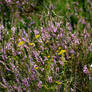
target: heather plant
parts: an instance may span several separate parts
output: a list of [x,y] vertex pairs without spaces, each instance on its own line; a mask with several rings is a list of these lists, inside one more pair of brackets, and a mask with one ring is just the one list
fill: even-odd
[[92,20],[91,16],[92,10],[92,2],[89,0],[69,0],[65,1],[59,0],[54,0],[46,1],[46,0],[42,2],[38,0],[25,0],[5,0],[0,2],[0,56],[0,92],[55,92],[91,92],[92,90],[92,35],[92,28],[91,30],[92,25],[91,20]]

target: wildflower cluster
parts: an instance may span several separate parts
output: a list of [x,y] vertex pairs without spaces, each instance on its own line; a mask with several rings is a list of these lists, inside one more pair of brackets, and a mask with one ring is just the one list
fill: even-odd
[[[30,2],[29,4],[29,0],[4,0],[4,2],[0,1],[1,6],[0,7],[0,11],[2,11],[2,14],[0,14],[0,92],[51,92],[49,91],[56,92],[65,92],[69,92],[73,90],[75,92],[90,92],[92,91],[90,87],[91,86],[92,76],[92,31],[91,33],[92,21],[91,14],[92,2],[89,0],[84,0],[85,2],[74,1],[70,1],[66,3],[65,1],[62,1],[63,5],[60,4],[60,0],[54,1],[58,3],[58,7],[56,4],[54,8],[55,3],[51,0],[50,0],[51,2],[45,7],[49,7],[43,10],[41,14],[37,12],[35,15],[32,13],[34,15],[25,15],[29,13],[24,14],[23,12],[27,6],[28,4],[29,8],[31,5],[35,6],[35,3]],[[58,10],[62,9],[62,12]],[[64,4],[66,8],[63,7]],[[89,13],[87,12],[90,11]],[[63,16],[58,16],[61,15]]]

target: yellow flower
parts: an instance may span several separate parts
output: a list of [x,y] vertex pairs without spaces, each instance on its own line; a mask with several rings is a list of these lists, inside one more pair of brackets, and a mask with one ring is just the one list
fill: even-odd
[[46,87],[48,86],[44,85],[45,88],[48,88]]
[[37,40],[40,36],[41,35],[36,35],[35,37]]
[[57,54],[60,55],[66,52],[66,50],[62,50]]
[[58,85],[63,84],[61,82],[57,81],[56,82]]
[[18,44],[18,46],[19,46],[23,45],[24,41],[20,41]]
[[38,70],[39,67],[35,66],[37,67],[34,67],[35,70]]
[[47,39],[46,43],[50,42],[48,41]]
[[29,45],[34,46],[36,45],[34,43],[30,43],[29,41]]
[[50,56],[47,57],[50,58]]
[[62,47],[57,48],[60,50],[61,48]]
[[53,57],[52,56],[51,61],[53,61]]

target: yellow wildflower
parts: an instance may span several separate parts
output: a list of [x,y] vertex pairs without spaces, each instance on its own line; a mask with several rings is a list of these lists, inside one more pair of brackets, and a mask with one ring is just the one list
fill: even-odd
[[39,67],[35,66],[37,67],[34,67],[35,70],[38,70]]
[[36,35],[35,37],[37,40],[40,36],[41,35]]
[[50,42],[48,41],[47,39],[46,43]]
[[55,82],[59,85],[63,84],[61,82],[57,81]]
[[62,50],[57,54],[60,55],[66,52],[66,50]]
[[34,46],[35,44],[34,43],[30,43],[29,41],[29,45]]
[[57,48],[60,50],[61,48],[62,47]]
[[44,85],[45,88],[48,88],[46,87],[48,86]]
[[51,61],[53,61],[53,57],[52,56]]
[[23,45],[24,41],[20,41],[18,44],[18,46],[19,46]]
[[50,56],[47,57],[50,58]]

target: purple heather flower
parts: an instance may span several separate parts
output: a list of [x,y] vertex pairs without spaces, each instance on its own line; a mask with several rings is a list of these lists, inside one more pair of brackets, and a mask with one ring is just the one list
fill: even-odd
[[60,32],[63,32],[63,30],[64,29],[60,28]]
[[15,84],[13,87],[14,89],[18,89],[18,88]]
[[50,39],[50,34],[48,32],[44,32],[45,39]]
[[87,32],[87,30],[88,29],[84,28],[84,38],[86,39],[89,35]]
[[56,72],[59,72],[59,67],[57,67],[56,70]]
[[4,28],[4,26],[2,25],[0,25],[0,30],[3,30]]
[[23,5],[26,3],[22,2],[22,6]]
[[[2,1],[0,1],[0,4],[2,4]],[[1,10],[1,9],[0,8],[0,10]]]
[[16,52],[14,48],[12,48],[12,53],[15,57],[16,56]]
[[38,66],[36,65],[35,63],[34,68]]
[[16,76],[16,82],[19,83],[19,80]]
[[90,0],[87,0],[88,3],[90,3]]
[[27,92],[31,92],[29,89]]
[[56,23],[57,28],[60,28],[60,24],[62,23]]
[[59,37],[62,38],[63,37],[63,33],[60,33]]
[[47,81],[50,83],[52,83],[52,77],[51,76],[47,78]]
[[59,61],[60,65],[64,66],[64,62],[63,61]]
[[83,71],[85,74],[89,74],[89,72],[86,64],[85,66],[84,64]]
[[45,28],[41,27],[41,31],[42,33],[45,32]]
[[44,68],[41,68],[42,73],[44,70]]
[[38,87],[41,88],[42,82],[43,81],[39,81],[38,83]]
[[73,39],[75,37],[73,33],[72,36]]
[[82,24],[86,24],[86,22],[84,18],[82,21]]
[[27,38],[28,36],[28,35],[24,29],[24,34]]
[[19,1],[16,1],[16,4],[19,4]]
[[11,0],[5,0],[7,3],[11,3]]
[[45,55],[44,57],[44,61],[48,60],[48,59]]
[[32,25],[36,23],[33,21],[29,23]]
[[75,44],[79,44],[79,40],[76,38],[75,39],[74,38]]
[[89,35],[88,33],[85,33],[84,36],[85,40]]
[[50,10],[51,10],[55,9],[54,8],[53,4],[50,4],[50,8],[49,6]]
[[7,83],[4,77],[2,77],[3,82],[6,86],[7,84]]
[[92,42],[88,48],[89,51],[92,52]]
[[56,37],[56,34],[53,33],[53,37]]
[[18,92],[22,92],[22,90],[19,85],[18,90]]
[[54,57],[53,60],[53,61],[56,66],[56,61]]
[[43,40],[45,41],[45,36],[43,32],[41,35]]
[[75,52],[72,48],[70,52],[73,54],[75,54]]
[[63,32],[62,32],[57,35],[57,39],[64,37],[63,36]]
[[58,85],[58,92],[61,92],[61,85]]
[[25,78],[26,79],[22,80],[22,82],[27,88],[29,85],[27,79]]
[[26,54],[23,58],[24,61],[27,57]]
[[0,40],[2,40],[2,34],[0,30]]
[[35,35],[39,34],[39,31],[38,30],[34,30]]
[[4,53],[4,55],[2,55],[2,59],[5,60],[7,59],[7,57]]
[[44,51],[44,47],[40,45],[41,50]]
[[67,29],[70,31],[72,30],[71,24],[68,22],[66,24]]
[[89,48],[89,51],[92,52],[92,48]]
[[55,32],[57,32],[57,27],[54,27],[53,30]]

